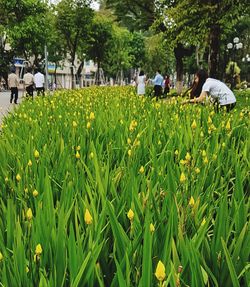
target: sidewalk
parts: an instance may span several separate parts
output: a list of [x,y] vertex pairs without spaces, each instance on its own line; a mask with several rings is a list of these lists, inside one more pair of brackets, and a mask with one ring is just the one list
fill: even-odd
[[[8,113],[12,111],[15,105],[16,104],[10,104],[10,91],[6,91],[2,92],[1,90],[0,95],[0,126],[1,124],[3,119]],[[18,97],[18,104],[22,101],[23,91],[21,90],[19,90]]]

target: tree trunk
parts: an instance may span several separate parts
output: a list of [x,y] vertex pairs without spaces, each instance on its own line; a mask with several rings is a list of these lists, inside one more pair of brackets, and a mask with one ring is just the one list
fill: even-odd
[[71,64],[70,70],[71,74],[71,81],[72,79],[71,88],[74,89],[75,88],[75,84],[74,71],[74,60]]
[[181,94],[183,86],[183,64],[184,48],[182,44],[178,43],[176,49],[175,47],[174,52],[176,60],[176,66],[177,80],[176,84],[177,94]]
[[77,70],[77,76],[79,83],[79,87],[81,88],[82,87],[82,83],[81,79],[82,75],[81,72],[82,74],[82,70],[84,66],[84,59],[80,64]]
[[219,24],[214,24],[210,29],[210,46],[209,65],[209,73],[210,77],[214,78],[218,78],[219,74],[219,68],[218,70],[219,64],[219,46],[221,30]]

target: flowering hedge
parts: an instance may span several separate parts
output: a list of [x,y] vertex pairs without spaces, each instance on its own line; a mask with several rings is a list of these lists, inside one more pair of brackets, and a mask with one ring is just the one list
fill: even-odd
[[3,122],[0,140],[0,157],[1,161],[0,176],[0,283],[5,286],[164,286],[246,286],[249,281],[249,226],[248,222],[249,204],[249,116],[249,108],[237,108],[230,113],[215,113],[212,107],[189,105],[180,105],[178,98],[157,102],[141,97],[137,97],[130,88],[111,88],[103,87],[72,91],[62,91],[46,97],[24,102]]

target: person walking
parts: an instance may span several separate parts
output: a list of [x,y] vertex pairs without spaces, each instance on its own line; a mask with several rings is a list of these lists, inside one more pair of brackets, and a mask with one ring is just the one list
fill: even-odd
[[19,81],[18,77],[15,72],[16,72],[16,68],[14,66],[11,68],[11,72],[8,77],[8,85],[11,91],[10,102],[11,103],[12,103],[14,97],[14,103],[17,104],[18,96],[18,91]]
[[26,96],[28,96],[32,98],[33,100],[33,95],[34,87],[33,89],[34,81],[34,77],[31,72],[32,72],[32,68],[28,66],[27,71],[24,75],[23,79],[24,83],[24,87],[26,91]]
[[[197,90],[197,86],[202,86],[200,95],[196,98],[194,98],[184,102],[182,103],[199,103],[204,102],[205,99],[209,96],[211,97],[215,105],[219,108],[225,108],[228,112],[233,109],[236,105],[236,99],[234,93],[228,88],[226,84],[216,79],[210,78],[208,76],[207,72],[204,70],[199,70],[195,75],[194,81],[196,84],[196,88]],[[195,89],[195,84],[194,87]],[[191,93],[192,95],[192,90]]]
[[159,98],[162,94],[163,77],[161,74],[160,70],[159,69],[156,73],[155,77],[152,81],[154,85],[154,95],[156,98],[157,101]]
[[146,78],[146,77],[143,70],[141,70],[138,77],[136,83],[137,81],[137,95],[145,95]]
[[41,72],[39,68],[37,69],[36,70],[36,74],[35,72],[34,79],[35,87],[37,92],[37,96],[40,96],[42,94],[44,97],[44,90],[45,92],[44,88],[45,78],[43,74]]

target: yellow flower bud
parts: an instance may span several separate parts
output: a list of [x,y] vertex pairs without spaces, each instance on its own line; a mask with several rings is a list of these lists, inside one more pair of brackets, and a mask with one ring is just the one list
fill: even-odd
[[205,157],[206,157],[206,151],[204,149],[202,152],[202,156]]
[[36,197],[37,197],[39,193],[38,192],[36,189],[33,191],[33,196]]
[[143,166],[141,166],[139,170],[139,171],[142,175],[144,172],[145,171]]
[[91,123],[89,121],[87,124],[87,129],[90,129],[91,125]]
[[186,156],[185,157],[186,161],[190,161],[191,160],[191,156],[190,153],[187,152]]
[[204,164],[208,164],[208,158],[206,157],[204,157],[203,162]]
[[208,124],[211,124],[212,122],[212,120],[209,116],[208,118]]
[[182,171],[180,178],[180,182],[183,183],[186,181],[186,177],[184,173]]
[[30,159],[28,162],[28,166],[31,167],[32,165],[32,161]]
[[92,159],[94,158],[94,153],[92,151],[89,156],[91,160]]
[[196,129],[197,128],[197,124],[195,120],[194,120],[191,126],[192,129]]
[[28,208],[27,213],[26,211],[26,216],[29,221],[31,220],[33,216],[31,208]]
[[194,206],[195,202],[193,197],[192,195],[189,201],[189,206],[192,208]]
[[130,209],[127,214],[127,216],[131,222],[134,218],[134,211],[133,213],[132,209]]
[[150,225],[150,231],[152,234],[155,230],[155,228],[153,224],[151,222]]
[[128,156],[130,157],[132,154],[132,150],[128,150]]
[[0,251],[0,263],[3,259],[4,258],[2,253]]
[[94,112],[91,112],[89,118],[90,120],[94,120],[95,119],[95,115]]
[[73,121],[72,124],[73,128],[76,128],[77,126],[77,125],[76,121]]
[[130,146],[131,143],[131,139],[129,138],[128,137],[127,142]]
[[199,174],[200,173],[200,169],[198,168],[195,169],[196,174]]
[[157,266],[155,274],[156,278],[161,282],[165,279],[166,275],[165,271],[165,267],[163,263],[160,260],[157,265]]
[[39,157],[39,152],[36,150],[35,149],[34,156],[37,160]]
[[85,212],[84,219],[85,223],[88,225],[92,224],[93,220],[93,219],[88,209],[87,208]]
[[206,219],[204,217],[201,223],[201,226],[204,226],[206,222]]
[[80,151],[81,147],[78,145],[76,148],[77,151]]
[[35,254],[39,256],[40,254],[41,256],[43,249],[42,251],[42,247],[41,244],[37,244],[35,250]]
[[77,151],[75,155],[76,158],[79,159],[81,158],[79,157],[81,157],[79,152]]
[[178,150],[175,150],[175,154],[176,156],[180,153],[179,152]]
[[17,174],[16,176],[16,180],[19,181],[21,180],[21,178],[20,174]]
[[227,129],[225,130],[230,130],[231,128],[230,122],[229,119],[225,127]]

